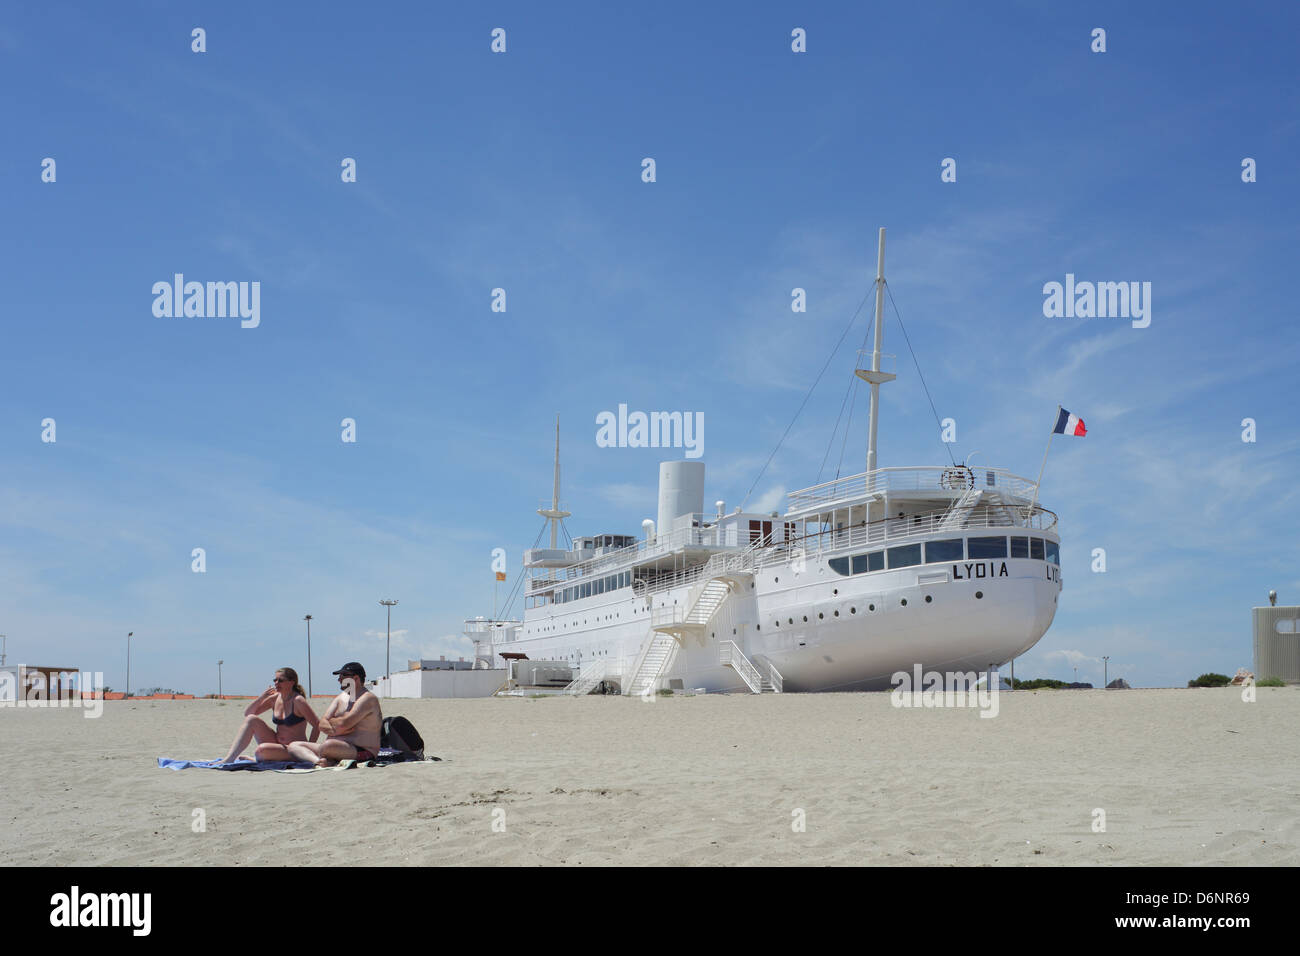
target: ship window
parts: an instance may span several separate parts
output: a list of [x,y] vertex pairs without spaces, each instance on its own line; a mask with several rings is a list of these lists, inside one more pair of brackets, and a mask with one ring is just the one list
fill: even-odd
[[1047,539],[1045,543],[1046,549],[1046,558],[1048,561],[1060,565],[1059,543]]
[[1028,537],[1022,537],[1012,536],[1010,539],[1010,556],[1013,558],[1026,558],[1029,556],[1028,547]]
[[1297,621],[1294,619],[1283,619],[1275,621],[1275,631],[1280,634],[1289,634],[1296,633],[1297,629]]
[[831,558],[827,563],[831,569],[838,574],[847,576],[850,572],[849,567],[850,561],[849,557]]
[[604,579],[599,579],[593,582],[594,588],[594,593],[597,595],[603,594],[604,590]]
[[932,541],[925,543],[925,563],[943,563],[963,560],[963,538]]
[[1043,539],[1035,538],[1030,538],[1030,559],[1044,560],[1044,552]]
[[867,555],[868,561],[868,571],[878,571],[883,569],[885,564],[885,556],[883,551],[872,552]]
[[1006,558],[1008,554],[1006,537],[970,537],[967,544],[967,554],[970,559]]
[[888,566],[892,569],[906,567],[921,564],[921,544],[916,544],[887,549],[888,561]]
[[857,555],[852,557],[852,574],[859,574],[866,573],[868,569],[867,562],[867,554]]

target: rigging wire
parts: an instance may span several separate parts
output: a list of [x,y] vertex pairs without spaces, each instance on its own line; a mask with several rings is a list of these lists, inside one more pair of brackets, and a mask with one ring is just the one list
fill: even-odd
[[827,369],[831,363],[870,295],[869,292],[862,300],[835,346],[781,437],[742,501],[741,510],[743,511],[746,503],[782,445]]
[[[506,602],[503,606],[503,620],[511,620],[510,611],[518,597],[518,594],[526,577],[522,569],[517,577],[514,585],[507,597]],[[546,530],[549,519],[544,519],[543,525],[533,543],[532,547],[536,549],[541,540],[543,534]]]
[[[856,383],[861,380],[855,375],[847,384],[844,398],[842,402],[840,411],[828,442],[827,448],[817,476],[816,483],[820,484],[829,454],[833,447],[834,438],[839,430],[839,426],[844,414],[844,410],[850,399],[850,392],[856,397]],[[874,325],[875,317],[868,325],[866,334],[863,341],[864,347],[871,334]]]
[[[884,284],[889,295],[890,302],[894,309],[900,328],[903,332],[905,340],[912,355],[917,372],[938,426],[942,435],[942,423],[939,417],[932,398],[927,387],[918,362],[915,351],[912,347],[901,317],[888,282]],[[947,442],[942,442],[942,436],[941,441],[953,465],[957,465]]]

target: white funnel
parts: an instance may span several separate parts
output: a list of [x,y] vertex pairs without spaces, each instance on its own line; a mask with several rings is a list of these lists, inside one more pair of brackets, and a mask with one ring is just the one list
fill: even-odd
[[660,463],[657,530],[661,534],[668,534],[672,529],[674,519],[682,515],[702,512],[705,467],[703,462],[691,461],[674,461]]

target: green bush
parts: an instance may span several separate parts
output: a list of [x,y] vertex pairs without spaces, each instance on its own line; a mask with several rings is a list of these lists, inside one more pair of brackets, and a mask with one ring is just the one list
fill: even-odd
[[1256,686],[1261,687],[1282,687],[1286,685],[1282,679],[1277,677],[1270,677],[1257,681]]
[[1231,683],[1231,678],[1225,675],[1211,672],[1203,674],[1194,680],[1188,681],[1188,687],[1219,687],[1226,686]]

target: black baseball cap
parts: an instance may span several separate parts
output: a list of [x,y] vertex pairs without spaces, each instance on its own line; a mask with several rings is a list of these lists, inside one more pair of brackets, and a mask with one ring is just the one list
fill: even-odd
[[346,663],[339,669],[333,672],[334,675],[351,676],[359,676],[363,682],[365,679],[365,668],[359,663],[354,661]]

